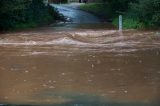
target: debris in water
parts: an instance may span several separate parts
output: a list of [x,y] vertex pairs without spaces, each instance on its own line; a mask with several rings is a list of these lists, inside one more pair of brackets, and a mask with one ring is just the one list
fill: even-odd
[[28,69],[27,71],[26,69],[25,73],[29,73]]
[[92,66],[93,69],[95,67],[93,63]]
[[89,78],[88,82],[92,82],[94,80],[90,80]]
[[125,89],[124,93],[128,93],[127,89],[126,91]]
[[52,89],[56,88],[53,86],[48,87],[51,89]]
[[67,74],[65,73],[61,73],[62,76],[63,74],[63,76]]
[[94,58],[97,57],[93,55],[92,57]]

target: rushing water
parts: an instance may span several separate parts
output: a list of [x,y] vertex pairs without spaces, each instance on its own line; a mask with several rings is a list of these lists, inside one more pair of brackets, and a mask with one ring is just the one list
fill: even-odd
[[160,90],[160,31],[125,31],[124,33],[120,33],[114,30],[101,30],[61,31],[54,32],[50,30],[42,30],[40,31],[35,31],[1,34],[0,37],[0,104],[17,104],[36,105],[69,106],[159,106]]

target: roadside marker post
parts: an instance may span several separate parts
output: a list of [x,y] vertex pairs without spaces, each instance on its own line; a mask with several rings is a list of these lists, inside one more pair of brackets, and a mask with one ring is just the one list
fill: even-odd
[[119,32],[122,32],[123,28],[123,19],[122,15],[119,15]]

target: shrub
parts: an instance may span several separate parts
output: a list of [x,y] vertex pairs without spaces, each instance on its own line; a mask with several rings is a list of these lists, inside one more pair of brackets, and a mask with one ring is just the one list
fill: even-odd
[[132,12],[134,17],[137,17],[139,21],[143,23],[147,26],[160,26],[160,0],[140,0],[138,1],[140,2],[131,4],[131,12]]
[[[139,29],[144,28],[144,27],[143,23],[142,23],[135,19],[130,17],[124,16],[123,19],[123,29]],[[116,19],[113,19],[113,24],[117,26],[118,26],[119,22],[118,23],[119,19],[118,18],[114,18]]]
[[0,0],[0,30],[13,29],[13,28],[28,27],[32,27],[46,23],[53,20],[53,19],[57,19],[59,15],[56,10],[52,7],[54,9],[51,9],[51,7],[46,7],[43,2],[43,0]]

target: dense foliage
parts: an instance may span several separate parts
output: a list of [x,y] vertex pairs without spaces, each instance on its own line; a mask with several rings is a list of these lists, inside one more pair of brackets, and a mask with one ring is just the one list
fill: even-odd
[[133,28],[150,27],[160,27],[160,0],[103,0],[100,2],[102,2],[101,4],[97,3],[91,4],[83,5],[80,7],[81,9],[89,11],[93,13],[102,15],[113,20],[115,24],[116,22],[117,24],[117,18],[119,14],[123,14],[124,16],[124,26],[127,28]]
[[160,26],[160,0],[140,0],[138,1],[140,2],[131,4],[131,9],[130,11],[133,15],[133,17],[137,18],[139,21],[144,23],[146,27],[147,26]]
[[[141,26],[150,27],[159,27],[160,25],[160,0],[109,0],[110,6],[111,4],[112,12],[113,13],[114,13],[118,11],[124,12],[125,18],[126,18],[124,22],[128,22],[123,24],[127,24],[129,26],[133,26],[128,24],[126,23],[128,23],[132,24],[132,22],[134,27],[143,27]],[[137,26],[136,25],[135,23],[137,23]]]
[[46,23],[54,19],[59,18],[58,15],[58,13],[53,9],[55,8],[46,7],[43,2],[43,0],[0,0],[0,30],[12,29],[15,28],[32,27]]

